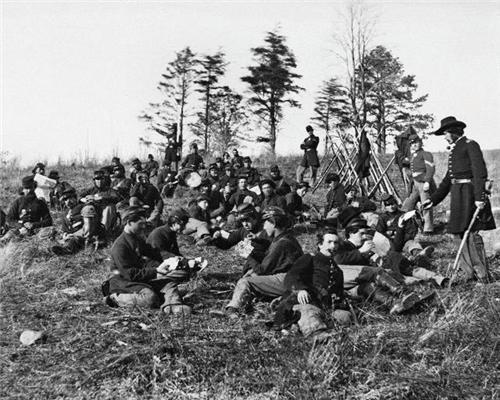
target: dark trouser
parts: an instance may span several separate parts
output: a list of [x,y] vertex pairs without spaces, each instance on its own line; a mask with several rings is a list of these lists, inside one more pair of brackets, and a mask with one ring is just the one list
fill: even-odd
[[[477,232],[471,232],[468,237],[459,258],[458,267],[465,273],[467,278],[470,279],[476,277],[479,279],[488,279],[489,275],[487,261],[482,238]],[[461,235],[455,235],[455,241],[458,247],[462,240]]]
[[316,180],[318,167],[310,166],[308,167],[300,165],[297,167],[296,176],[297,182],[302,182],[303,180],[304,175],[305,171],[309,168],[311,172],[311,180],[312,184],[314,184]]

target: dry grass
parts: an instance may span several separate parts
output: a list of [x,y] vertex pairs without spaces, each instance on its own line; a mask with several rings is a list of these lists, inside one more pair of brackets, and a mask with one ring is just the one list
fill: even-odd
[[[287,335],[265,329],[264,323],[271,315],[266,303],[258,304],[254,313],[247,318],[233,322],[208,315],[211,310],[220,309],[228,299],[240,271],[241,259],[232,251],[223,252],[208,248],[201,250],[202,255],[210,260],[212,266],[183,288],[196,312],[188,319],[164,316],[155,310],[120,310],[108,308],[101,303],[100,284],[107,276],[107,248],[96,253],[84,252],[72,257],[54,257],[47,250],[49,242],[34,239],[0,248],[0,290],[1,296],[0,327],[0,398],[20,399],[70,398],[75,399],[375,399],[491,399],[499,397],[500,286],[496,284],[479,287],[464,285],[441,291],[435,302],[425,307],[421,313],[402,316],[389,316],[387,312],[367,304],[356,304],[360,325],[341,330],[334,330],[325,342],[306,340],[294,332]],[[443,272],[453,257],[453,247],[447,235],[436,235],[429,240],[437,247],[436,270]],[[85,187],[93,170],[68,167],[58,171],[79,188]],[[28,347],[20,346],[19,337],[24,328],[45,331],[45,340]],[[3,174],[0,198],[3,204],[13,198],[10,190],[18,184]],[[307,252],[313,250],[313,234],[305,232],[298,237]],[[189,255],[199,255],[200,251],[182,241],[182,250]],[[291,171],[297,160],[290,159],[279,161],[285,170]],[[500,278],[499,260],[492,258],[495,278]],[[317,201],[325,194],[322,190],[310,200]],[[444,219],[445,206],[439,209],[438,218]],[[14,172],[14,177],[22,176],[25,171]]]

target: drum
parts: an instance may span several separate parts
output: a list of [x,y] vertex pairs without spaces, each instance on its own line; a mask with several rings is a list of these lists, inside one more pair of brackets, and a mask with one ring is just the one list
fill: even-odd
[[187,186],[191,188],[195,188],[199,187],[202,181],[201,175],[194,171],[191,171],[193,172],[189,172],[185,177],[184,180]]

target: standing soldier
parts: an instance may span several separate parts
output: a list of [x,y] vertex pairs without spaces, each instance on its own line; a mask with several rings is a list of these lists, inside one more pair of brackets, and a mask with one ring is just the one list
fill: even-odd
[[319,137],[315,136],[312,128],[309,124],[306,129],[308,136],[300,146],[304,151],[304,155],[302,160],[300,164],[297,169],[296,174],[297,182],[302,182],[305,170],[310,168],[311,172],[311,185],[314,185],[316,180],[317,170],[319,167],[319,160],[317,152],[317,148],[319,143]]
[[[412,189],[408,198],[404,201],[403,210],[408,211],[414,209],[418,201],[422,203],[429,199],[432,193],[436,190],[436,186],[434,180],[435,167],[433,157],[431,153],[422,149],[422,139],[416,134],[409,137],[411,152],[410,167],[413,180]],[[424,225],[424,234],[432,234],[434,229],[433,226],[433,218],[432,209],[428,209],[423,211]]]
[[472,227],[470,235],[465,239],[466,241],[459,259],[459,266],[467,275],[467,280],[476,279],[483,283],[488,282],[488,272],[483,241],[477,231],[482,230],[493,230],[496,226],[487,195],[486,185],[488,176],[482,152],[477,142],[464,137],[465,122],[458,121],[455,117],[450,116],[441,120],[441,127],[433,133],[438,136],[445,135],[446,140],[450,145],[450,152],[448,158],[448,171],[437,189],[425,203],[424,207],[429,208],[438,204],[451,192],[450,215],[448,223],[448,232],[454,234],[458,243],[462,240],[475,212],[476,208],[481,209]]
[[170,137],[168,141],[165,151],[164,165],[169,166],[172,170],[176,171],[176,164],[179,160],[178,155],[178,146],[176,142],[174,137]]

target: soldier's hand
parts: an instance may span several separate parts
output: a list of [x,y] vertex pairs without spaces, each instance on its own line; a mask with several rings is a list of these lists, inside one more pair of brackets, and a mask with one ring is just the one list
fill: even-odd
[[485,206],[485,202],[483,201],[475,201],[475,206],[479,209],[483,209]]
[[427,210],[428,209],[432,208],[433,206],[432,200],[430,199],[425,200],[422,204],[422,208]]
[[425,182],[423,185],[423,190],[426,192],[430,190],[430,186],[429,182]]
[[310,300],[310,297],[308,292],[306,291],[308,290],[299,290],[297,294],[297,299],[300,305],[301,304],[308,304]]
[[28,231],[25,227],[23,227],[19,229],[19,233],[24,236],[25,235],[27,235]]
[[371,252],[375,250],[375,246],[373,242],[374,241],[368,240],[363,243],[363,244],[359,249],[360,252],[362,253],[366,253]]
[[33,224],[30,222],[25,222],[23,225],[27,230],[31,230],[33,228]]
[[221,231],[219,230],[214,232],[212,237],[215,239],[216,239],[221,237]]

